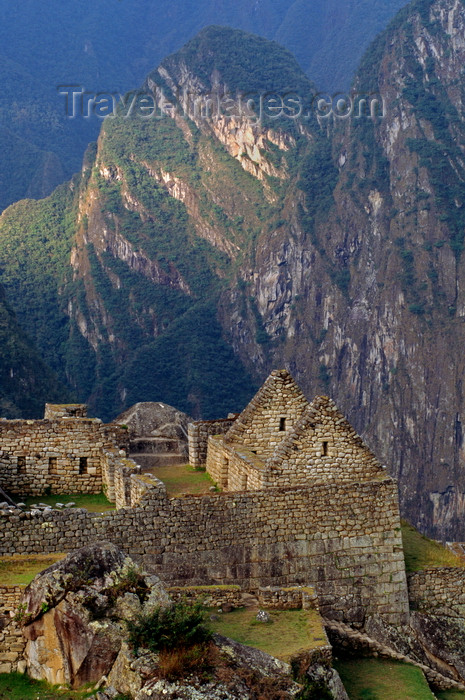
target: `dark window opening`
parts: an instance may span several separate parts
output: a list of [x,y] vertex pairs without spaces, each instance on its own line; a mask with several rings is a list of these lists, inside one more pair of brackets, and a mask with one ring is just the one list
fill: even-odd
[[281,432],[285,431],[286,429],[286,419],[285,417],[281,417],[280,419],[279,430]]
[[328,456],[328,442],[326,441],[325,440],[322,444],[323,456]]
[[87,472],[88,458],[86,457],[80,457],[79,460],[79,474],[86,474]]
[[57,474],[57,457],[49,457],[49,473],[52,474]]
[[26,457],[24,456],[18,456],[17,459],[17,472],[21,474],[26,472]]

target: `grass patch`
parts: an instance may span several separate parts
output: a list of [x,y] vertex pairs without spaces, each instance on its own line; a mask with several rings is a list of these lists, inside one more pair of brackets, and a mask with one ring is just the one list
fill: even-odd
[[438,700],[465,700],[465,692],[455,691],[435,691],[436,696]]
[[402,535],[406,568],[407,572],[411,572],[433,567],[465,567],[465,562],[460,558],[441,544],[427,538],[406,521],[402,521]]
[[84,494],[54,495],[29,497],[24,501],[28,507],[34,504],[42,503],[53,506],[57,503],[67,503],[74,502],[78,508],[84,508],[90,512],[103,512],[115,509],[115,504],[111,503],[103,493],[97,494]]
[[241,608],[228,613],[218,614],[218,620],[211,621],[210,625],[213,631],[246,645],[258,648],[269,654],[285,661],[289,661],[290,657],[301,650],[317,648],[326,645],[327,641],[319,614],[312,610],[269,611],[272,622],[268,623],[258,622],[255,618],[258,611],[248,608]]
[[59,690],[57,686],[52,686],[45,682],[34,680],[24,675],[17,673],[0,674],[0,700],[81,700],[92,696],[95,692],[88,690],[77,691],[65,690]]
[[204,471],[197,470],[189,465],[177,465],[171,466],[157,466],[145,471],[145,473],[151,473],[162,481],[166,487],[168,496],[173,497],[183,494],[189,494],[198,495],[210,493],[209,489],[215,484],[209,475]]
[[407,664],[376,659],[353,659],[351,660],[337,661],[334,665],[340,675],[344,685],[351,700],[434,700],[434,697],[420,669]]
[[0,585],[5,585],[9,586],[18,585],[26,585],[30,583],[37,574],[66,556],[63,552],[55,554],[31,555],[17,555],[0,557]]

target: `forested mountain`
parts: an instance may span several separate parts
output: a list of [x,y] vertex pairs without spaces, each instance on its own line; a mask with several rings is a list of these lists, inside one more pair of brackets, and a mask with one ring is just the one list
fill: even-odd
[[[270,368],[284,366],[291,370],[307,394],[329,393],[400,481],[402,509],[415,524],[437,536],[464,539],[463,360],[465,303],[464,233],[465,175],[464,54],[465,6],[453,0],[418,0],[402,11],[365,54],[354,85],[359,94],[380,93],[385,108],[371,112],[358,103],[352,113],[326,116],[304,100],[316,90],[290,54],[276,44],[242,32],[214,27],[205,30],[150,74],[142,90],[156,101],[156,116],[144,120],[137,111],[105,121],[96,150],[89,149],[81,175],[42,202],[21,202],[5,211],[0,219],[0,261],[7,290],[21,323],[61,379],[105,418],[137,400],[164,400],[192,414],[211,417],[241,408]],[[270,109],[260,122],[250,106],[238,109],[240,91],[250,94],[302,95],[303,114],[298,118],[289,101],[278,120]],[[214,104],[229,104],[228,113],[211,111]]]
[[44,363],[37,352],[31,348],[31,343],[18,325],[14,313],[7,303],[5,297],[4,290],[0,286],[0,344],[1,348],[0,361],[0,417],[16,417],[32,418],[43,415],[45,401],[62,401],[69,400],[70,394],[58,381],[55,375]]
[[140,84],[148,72],[166,55],[179,48],[201,28],[211,24],[227,25],[244,29],[279,41],[292,51],[321,90],[340,91],[347,89],[363,50],[405,0],[253,0],[239,0],[233,3],[215,0],[137,0],[52,0],[46,3],[26,0],[19,5],[7,0],[0,0],[0,72],[2,89],[0,93],[0,210],[23,197],[43,197],[80,168],[84,151],[88,143],[97,137],[101,124],[98,117],[84,118],[77,106],[78,117],[70,119],[65,112],[65,96],[60,94],[59,86],[75,85],[91,94],[102,92],[122,93]]

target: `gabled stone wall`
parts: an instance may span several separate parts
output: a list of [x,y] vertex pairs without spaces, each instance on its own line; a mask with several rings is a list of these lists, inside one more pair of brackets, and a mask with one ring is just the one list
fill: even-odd
[[384,478],[386,473],[374,455],[339,411],[333,401],[326,397],[317,397],[307,409],[291,435],[287,436],[276,449],[273,455],[267,462],[270,473],[269,481],[275,485],[290,486],[304,485],[314,481],[321,482],[322,480],[346,482]]
[[225,436],[225,442],[231,444],[240,444],[254,451],[261,457],[267,457],[272,455],[275,449],[282,441],[287,434],[291,433],[309,403],[302,392],[286,370],[275,370],[268,378],[252,400],[240,415]]

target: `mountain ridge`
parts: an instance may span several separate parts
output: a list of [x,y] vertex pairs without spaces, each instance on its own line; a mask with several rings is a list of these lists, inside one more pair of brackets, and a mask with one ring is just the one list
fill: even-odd
[[[465,139],[461,91],[455,82],[465,63],[460,37],[465,27],[465,7],[450,0],[421,0],[402,12],[369,51],[354,86],[362,95],[376,91],[385,99],[385,113],[344,119],[311,114],[307,120],[255,121],[247,111],[228,119],[221,113],[208,120],[185,112],[182,103],[168,106],[161,92],[168,87],[226,94],[228,85],[218,68],[229,56],[224,31],[236,41],[238,33],[214,27],[222,52],[204,76],[190,72],[182,52],[151,73],[146,84],[163,116],[152,120],[116,118],[105,122],[96,150],[90,150],[81,176],[53,197],[61,213],[49,229],[53,198],[39,204],[24,229],[14,223],[19,208],[11,207],[0,221],[0,262],[6,270],[7,290],[27,331],[36,339],[27,301],[17,293],[20,277],[15,248],[25,229],[31,246],[37,238],[37,214],[50,241],[60,229],[62,248],[51,268],[61,273],[51,310],[59,308],[62,319],[50,357],[71,385],[100,412],[117,412],[134,401],[163,400],[196,416],[215,417],[243,407],[258,382],[275,366],[288,367],[307,395],[332,394],[346,415],[399,480],[402,510],[415,525],[439,538],[463,538],[463,385],[463,228],[462,223],[463,170],[461,146]],[[311,92],[314,87],[295,63],[294,83]],[[250,55],[249,37],[234,59],[248,67]],[[281,48],[257,38],[271,56]]]

